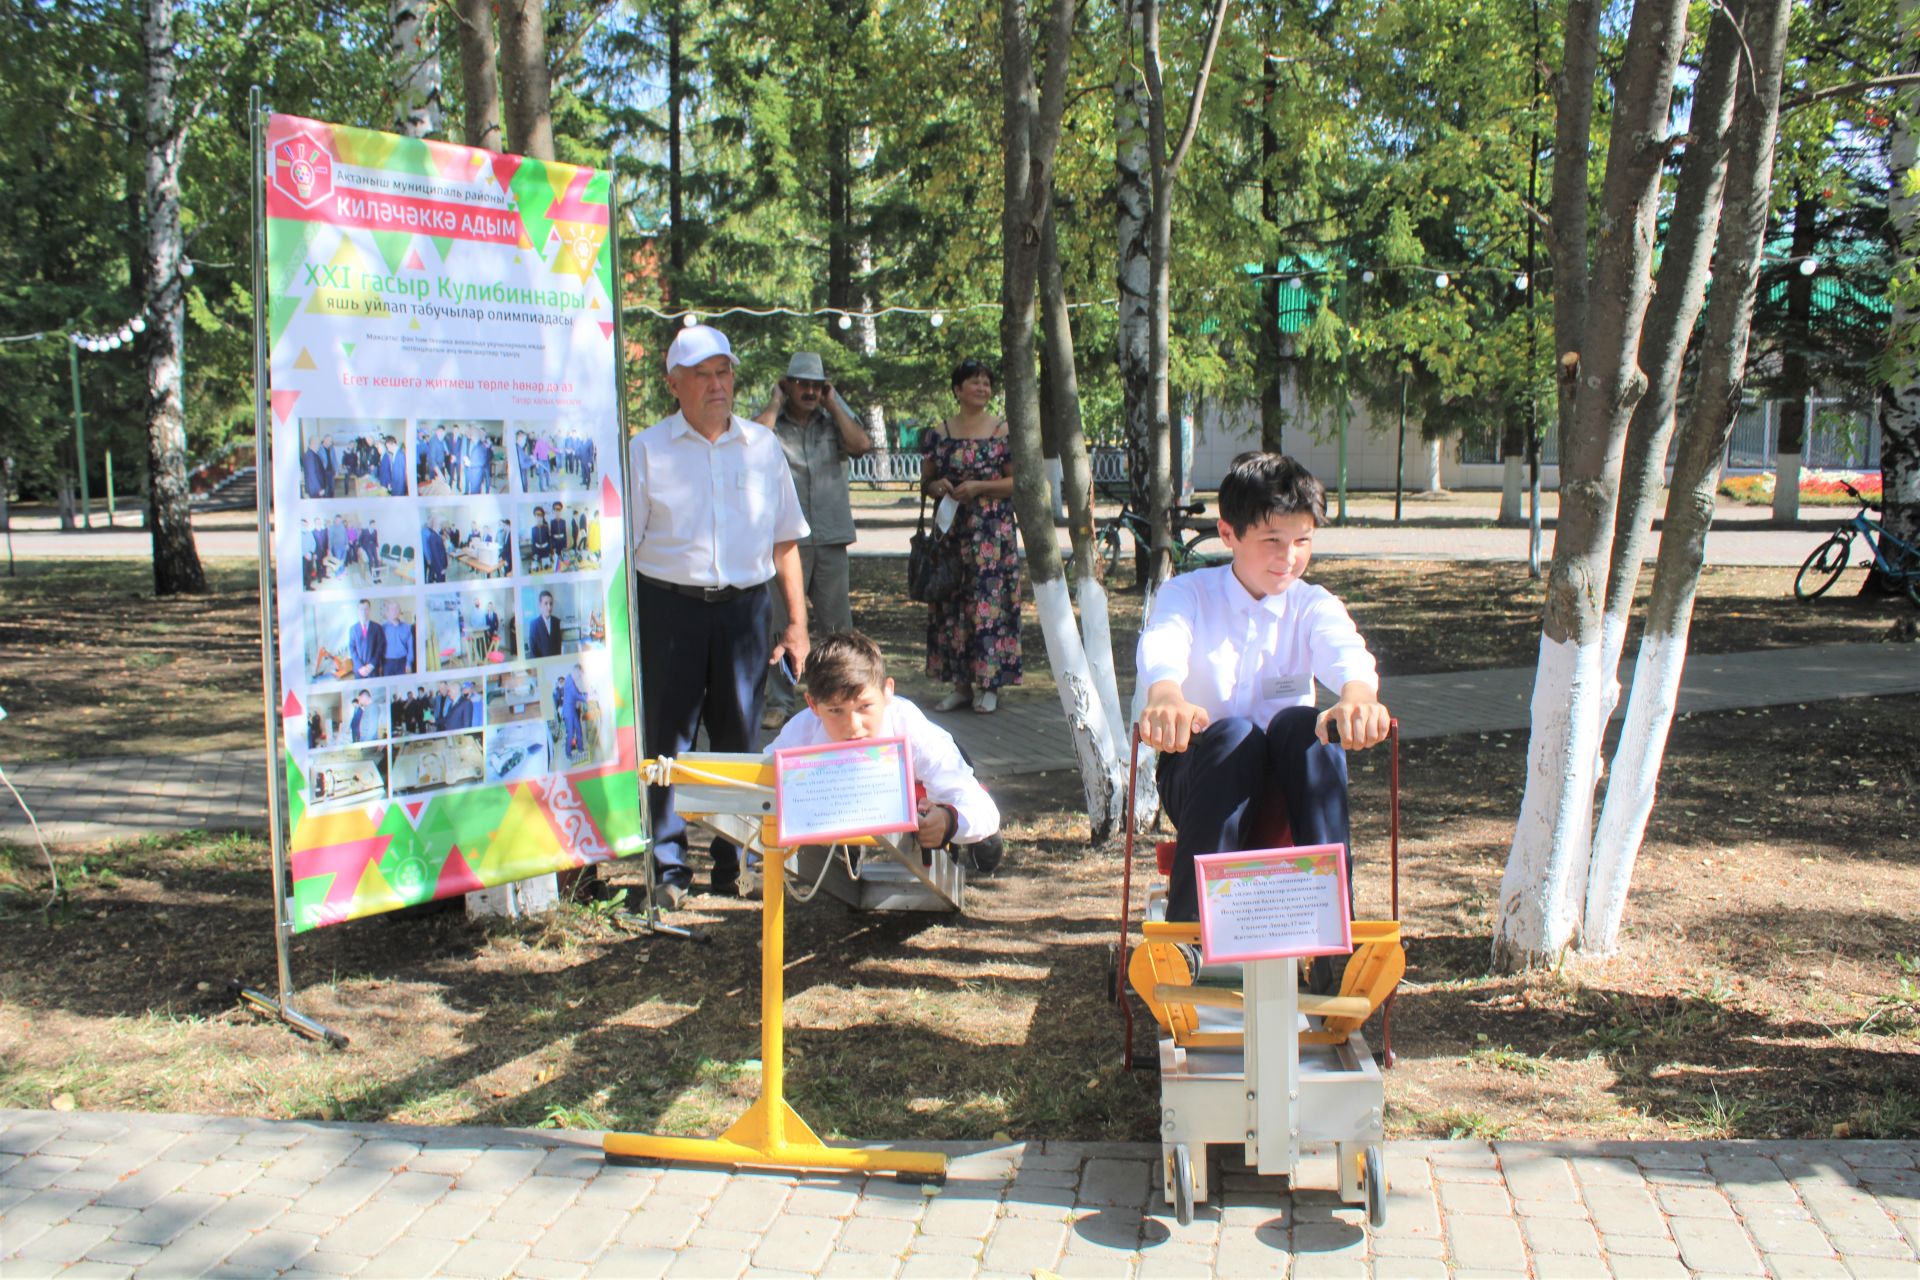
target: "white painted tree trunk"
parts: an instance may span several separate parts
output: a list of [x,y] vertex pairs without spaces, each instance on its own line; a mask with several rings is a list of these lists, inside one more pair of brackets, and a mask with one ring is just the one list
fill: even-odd
[[1425,441],[1425,469],[1426,473],[1424,491],[1429,494],[1438,494],[1444,492],[1442,477],[1442,439],[1434,438]]
[[1581,950],[1604,955],[1616,951],[1627,897],[1653,803],[1687,654],[1688,627],[1675,634],[1650,634],[1642,640],[1636,663],[1632,699],[1621,731],[1591,856],[1580,940]]
[[1046,464],[1050,504],[1055,521],[1066,521],[1067,515],[1063,483],[1063,465],[1060,457],[1046,458]]
[[1570,943],[1582,909],[1591,844],[1595,762],[1599,759],[1602,724],[1598,715],[1602,693],[1598,642],[1554,641],[1543,634],[1533,693],[1527,787],[1500,888],[1495,950],[1495,969],[1507,971],[1553,963]]
[[1784,522],[1797,521],[1799,511],[1799,494],[1803,458],[1800,453],[1775,455],[1775,485],[1772,507],[1773,519]]
[[1064,576],[1033,584],[1035,603],[1083,783],[1088,813],[1096,828],[1111,825],[1121,815],[1125,780],[1123,757],[1115,744],[1115,722],[1077,625]]
[[1527,482],[1524,455],[1507,455],[1503,461],[1502,493],[1498,521],[1502,526],[1519,524],[1523,518],[1523,500]]

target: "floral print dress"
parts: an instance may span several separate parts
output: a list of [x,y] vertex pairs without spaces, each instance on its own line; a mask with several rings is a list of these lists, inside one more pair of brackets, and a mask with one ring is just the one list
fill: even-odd
[[[1020,572],[1016,521],[1012,499],[963,502],[949,533],[961,550],[964,577],[962,588],[946,601],[929,605],[927,675],[942,683],[968,687],[978,693],[1021,682],[1020,629]],[[1011,467],[1011,440],[1002,434],[984,439],[962,439],[931,432],[929,451],[935,474],[954,483],[1001,478]]]

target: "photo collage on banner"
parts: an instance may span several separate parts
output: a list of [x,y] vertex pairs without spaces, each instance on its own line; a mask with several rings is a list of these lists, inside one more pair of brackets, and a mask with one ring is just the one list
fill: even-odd
[[266,155],[274,526],[295,926],[302,929],[637,851],[641,846],[625,569],[606,173],[274,115]]

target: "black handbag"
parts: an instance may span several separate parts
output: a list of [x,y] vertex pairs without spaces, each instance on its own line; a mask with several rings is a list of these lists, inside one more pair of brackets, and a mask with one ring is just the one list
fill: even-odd
[[962,586],[963,568],[958,550],[948,536],[926,528],[926,496],[923,492],[916,529],[910,540],[907,568],[908,595],[912,601],[931,604],[944,602],[956,594]]

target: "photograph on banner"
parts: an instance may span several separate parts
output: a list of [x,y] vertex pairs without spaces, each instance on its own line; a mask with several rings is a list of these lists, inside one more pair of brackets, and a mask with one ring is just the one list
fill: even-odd
[[308,745],[310,749],[321,750],[376,743],[388,739],[391,710],[390,693],[386,688],[349,686],[315,694],[309,704],[308,723]]
[[425,419],[416,422],[419,492],[424,497],[504,495],[507,491],[507,456],[504,446],[505,423],[498,420],[478,420]]
[[[270,113],[260,151],[268,412],[278,686],[296,932],[446,894],[641,852],[645,845],[644,789],[640,786],[626,545],[618,534],[624,503],[618,313],[611,245],[611,173]],[[390,757],[347,744],[359,688],[384,715]],[[534,505],[541,506],[547,552],[537,570],[528,565]],[[579,688],[559,687],[547,667],[570,669],[588,653]],[[328,822],[308,821],[323,763]],[[529,641],[543,588],[551,594],[538,646]],[[386,601],[400,602],[390,643]],[[353,864],[350,885],[329,868]],[[554,505],[565,542],[555,553]],[[367,765],[357,782],[341,769]]]
[[392,795],[399,798],[479,783],[483,778],[483,735],[476,726],[474,731],[403,741],[394,745],[391,769]]
[[307,663],[302,684],[337,681],[363,681],[412,674],[417,664],[414,638],[415,604],[412,596],[359,597],[343,596],[335,599],[311,598],[300,607]]
[[529,494],[568,491],[597,491],[598,447],[589,426],[575,422],[544,423],[510,422],[520,492]]
[[296,420],[302,482],[300,496],[307,499],[376,498],[408,495],[404,419],[301,418]]
[[335,504],[300,518],[303,589],[345,588],[358,589],[386,586],[410,586],[418,583],[415,552],[406,533],[405,507],[385,511],[369,506],[342,507]]
[[512,576],[514,569],[512,522],[505,507],[496,500],[479,500],[454,504],[428,504],[424,509],[420,532],[426,585]]
[[526,572],[534,574],[546,572],[592,572],[600,570],[603,535],[602,502],[579,494],[571,499],[559,498],[521,508],[519,553]]
[[604,651],[584,654],[577,662],[544,664],[537,669],[544,706],[547,710],[552,758],[564,768],[576,768],[608,758],[612,744],[604,726],[612,724],[612,702],[606,676],[608,655]]
[[523,657],[530,659],[552,658],[606,645],[604,597],[596,581],[568,581],[519,588],[521,632],[525,642]]
[[500,664],[517,659],[517,624],[512,609],[512,592],[508,588],[434,591],[425,595],[426,637],[424,648],[424,669],[431,672]]
[[347,807],[386,797],[389,766],[388,746],[382,745],[352,748],[316,754],[311,758],[309,806],[317,811]]
[[540,684],[539,668],[525,667],[487,676],[485,696],[487,722],[490,726],[542,721],[544,714]]
[[537,716],[533,719],[489,727],[487,734],[486,779],[490,784],[536,778],[551,771],[547,727]]

